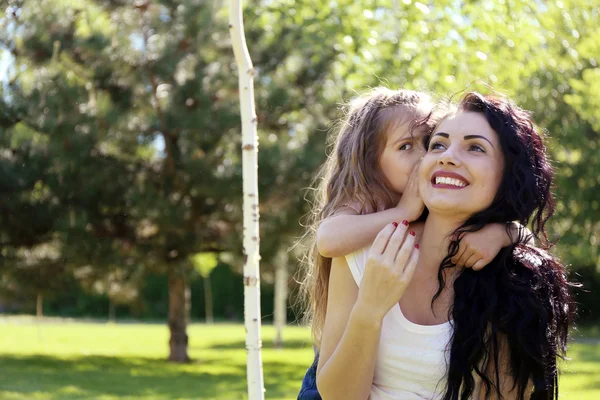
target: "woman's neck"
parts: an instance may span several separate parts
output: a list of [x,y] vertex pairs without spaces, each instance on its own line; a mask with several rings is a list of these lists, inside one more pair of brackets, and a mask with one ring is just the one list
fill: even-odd
[[451,236],[456,229],[461,226],[464,221],[450,218],[430,213],[425,221],[422,236],[420,242],[420,260],[419,264],[425,268],[437,271],[442,261],[448,253],[448,247],[450,243]]

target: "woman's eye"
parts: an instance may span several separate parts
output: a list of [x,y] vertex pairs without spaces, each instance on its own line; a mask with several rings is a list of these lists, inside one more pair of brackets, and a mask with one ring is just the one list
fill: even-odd
[[399,150],[406,151],[412,149],[412,144],[407,143],[402,145],[399,148]]
[[469,150],[485,153],[485,149],[481,146],[480,145],[472,144],[469,148]]
[[434,142],[430,144],[429,150],[444,149],[445,149],[445,147],[442,143],[438,142]]

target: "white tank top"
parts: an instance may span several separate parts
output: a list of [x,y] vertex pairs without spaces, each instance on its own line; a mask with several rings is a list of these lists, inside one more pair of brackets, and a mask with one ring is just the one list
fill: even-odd
[[[424,399],[431,400],[438,399],[444,394],[449,347],[452,331],[452,326],[450,322],[438,325],[428,326],[414,324],[405,318],[398,304],[392,308],[384,318],[372,385],[369,400],[403,400]],[[346,259],[356,283],[360,286],[368,255],[369,248],[364,249],[347,255]]]

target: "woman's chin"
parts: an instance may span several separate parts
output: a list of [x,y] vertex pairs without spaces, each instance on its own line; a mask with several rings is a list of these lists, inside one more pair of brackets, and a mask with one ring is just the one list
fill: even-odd
[[475,204],[471,199],[438,198],[432,199],[423,199],[425,205],[429,211],[429,215],[437,215],[449,217],[454,220],[455,219],[466,220],[475,214],[489,207],[489,204]]
[[424,199],[424,203],[430,214],[449,215],[456,217],[461,216],[459,217],[470,216],[479,210],[472,207],[468,199],[452,198],[447,198],[451,196],[445,196],[443,197],[437,197],[433,199]]

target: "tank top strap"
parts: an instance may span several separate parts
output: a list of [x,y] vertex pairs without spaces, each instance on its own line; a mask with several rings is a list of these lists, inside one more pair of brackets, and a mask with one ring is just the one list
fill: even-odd
[[359,286],[363,276],[368,256],[369,246],[349,254],[345,256],[347,262],[353,277],[358,287]]

